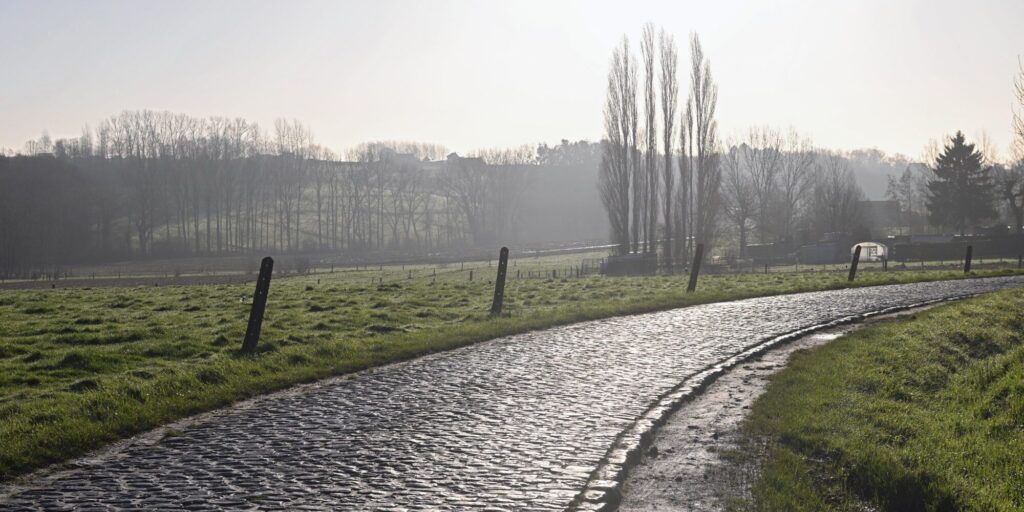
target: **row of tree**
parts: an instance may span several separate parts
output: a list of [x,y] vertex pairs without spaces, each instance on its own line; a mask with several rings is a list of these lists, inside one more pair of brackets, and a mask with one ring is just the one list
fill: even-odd
[[[399,142],[367,143],[354,148],[345,160],[315,143],[311,131],[299,122],[278,120],[269,136],[256,124],[241,119],[199,118],[165,112],[129,111],[101,122],[95,132],[86,129],[81,137],[52,141],[46,136],[26,144],[26,154],[0,159],[0,272],[23,274],[46,265],[121,257],[329,250],[425,252],[512,239],[521,195],[539,158],[531,148],[481,151],[474,157],[460,157],[437,145]],[[566,148],[547,148],[547,156],[556,157]]]
[[735,232],[738,244],[737,256],[745,259],[747,246],[752,237],[758,243],[798,243],[816,240],[825,234],[847,232],[857,228],[864,220],[861,216],[861,202],[865,199],[850,164],[850,159],[838,153],[815,149],[809,140],[792,131],[786,136],[774,128],[752,128],[744,141],[729,144],[722,154],[723,178],[721,193],[724,213]]
[[[604,109],[605,127],[604,151],[599,169],[599,186],[609,219],[612,240],[617,244],[619,253],[656,251],[660,238],[667,264],[693,251],[693,239],[709,244],[715,239],[721,177],[715,116],[718,89],[712,77],[710,65],[695,34],[690,40],[690,93],[683,109],[678,105],[677,51],[673,36],[660,29],[655,43],[655,27],[648,23],[642,30],[639,61],[633,54],[627,37],[613,52]],[[642,90],[637,76],[643,71]],[[678,166],[679,183],[675,180]]]
[[1024,228],[1024,96],[1024,66],[1014,82],[1019,108],[1014,113],[1016,164],[998,166],[984,148],[976,149],[959,131],[942,150],[932,151],[932,165],[914,164],[900,157],[892,161],[906,166],[902,175],[889,177],[888,197],[897,203],[902,221],[888,221],[886,226],[872,226],[864,211],[866,198],[855,176],[854,165],[885,158],[880,152],[850,155],[814,148],[812,142],[791,130],[788,134],[769,127],[751,129],[743,140],[720,143],[715,120],[717,89],[697,34],[690,37],[689,93],[683,108],[678,107],[677,51],[672,35],[660,30],[656,41],[654,25],[646,24],[641,33],[639,59],[632,54],[628,37],[612,52],[604,111],[604,146],[599,173],[601,195],[609,220],[611,237],[619,254],[659,252],[664,266],[689,260],[696,242],[711,247],[724,236],[735,238],[737,252],[723,251],[743,258],[751,241],[792,245],[816,241],[824,236],[857,233],[865,236],[871,227],[889,228],[896,224],[918,233],[925,229],[925,221],[937,230],[952,229],[962,234],[990,222],[1005,221],[1019,232]]

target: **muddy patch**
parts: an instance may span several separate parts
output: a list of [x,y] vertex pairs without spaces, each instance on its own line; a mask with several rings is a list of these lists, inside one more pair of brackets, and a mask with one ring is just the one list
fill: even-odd
[[813,333],[772,349],[746,363],[737,366],[720,376],[705,391],[671,415],[665,424],[657,429],[649,446],[622,486],[621,511],[723,511],[726,501],[736,498],[749,498],[749,491],[757,475],[756,467],[737,467],[719,455],[737,446],[739,425],[756,399],[763,393],[771,376],[782,369],[793,353],[823,345],[843,335],[871,324],[912,315],[933,305],[870,318],[863,322],[839,326]]

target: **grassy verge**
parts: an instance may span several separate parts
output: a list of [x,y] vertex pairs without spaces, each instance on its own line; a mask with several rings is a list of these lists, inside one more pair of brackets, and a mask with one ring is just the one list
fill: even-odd
[[[696,294],[685,294],[685,276],[624,278],[514,279],[516,275],[566,267],[570,261],[540,258],[514,261],[506,291],[506,316],[488,318],[494,268],[487,265],[395,267],[279,279],[272,283],[259,354],[245,356],[237,354],[250,307],[238,298],[253,291],[250,285],[0,291],[0,444],[0,479],[4,480],[50,463],[61,461],[164,423],[262,393],[517,332],[615,315],[637,313],[723,300],[845,287],[845,272],[756,275],[704,276]],[[963,276],[955,271],[867,273],[858,276],[857,286],[955,278]],[[977,275],[1006,275],[1013,271],[982,271]]]
[[986,511],[1024,509],[1024,350],[1024,290],[1015,289],[936,308],[902,321],[877,324],[808,352],[795,354],[788,366],[773,378],[766,392],[756,402],[743,429],[745,439],[736,457],[760,459],[751,499],[731,504],[735,510],[849,510],[934,511],[957,510]]

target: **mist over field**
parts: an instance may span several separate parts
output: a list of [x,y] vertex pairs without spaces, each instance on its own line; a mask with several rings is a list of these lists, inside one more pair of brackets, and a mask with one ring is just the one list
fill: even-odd
[[[336,262],[466,255],[504,244],[533,248],[619,244],[621,253],[652,251],[654,240],[675,239],[662,261],[689,258],[695,236],[709,246],[708,256],[731,261],[748,258],[746,245],[778,244],[780,257],[847,232],[865,240],[899,234],[961,234],[965,228],[1019,231],[1019,124],[1014,135],[1014,72],[1019,71],[1012,31],[990,30],[945,53],[922,46],[936,28],[973,27],[1012,18],[1021,6],[991,1],[958,19],[945,4],[813,6],[795,2],[777,7],[747,6],[756,21],[708,6],[641,4],[630,10],[599,3],[568,3],[545,10],[540,4],[472,6],[457,1],[418,5],[403,14],[401,4],[251,3],[241,18],[270,39],[247,45],[230,37],[241,28],[212,26],[235,15],[224,2],[199,21],[168,5],[6,2],[4,47],[32,48],[32,56],[11,52],[3,100],[0,272],[11,278],[66,272],[68,267],[145,259],[280,253],[317,255]],[[959,130],[979,157],[984,205],[964,219],[932,218],[927,200],[938,156]],[[105,23],[123,24],[137,42],[126,48],[102,32]],[[40,25],[43,15],[78,32],[44,38]],[[821,37],[816,25],[845,15],[833,37]],[[926,112],[891,106],[900,96],[915,104],[930,99]],[[955,63],[971,58],[979,71],[963,77]],[[797,36],[772,35],[770,24],[793,27]],[[794,54],[793,36],[819,42]],[[872,65],[887,86],[865,86]],[[38,68],[35,62],[71,59],[72,65]],[[356,29],[351,16],[362,11],[369,24]],[[923,122],[946,110],[957,114],[932,124]],[[571,11],[578,21],[569,27],[556,22]],[[895,54],[918,63],[897,67]],[[891,47],[877,45],[887,34],[896,37]],[[808,112],[826,106],[840,116]],[[143,54],[146,66],[125,67]],[[469,22],[488,18],[490,30]],[[263,54],[271,40],[284,46]],[[467,40],[450,34],[460,26]],[[874,27],[875,14],[888,20]],[[516,63],[532,62],[528,73]]]

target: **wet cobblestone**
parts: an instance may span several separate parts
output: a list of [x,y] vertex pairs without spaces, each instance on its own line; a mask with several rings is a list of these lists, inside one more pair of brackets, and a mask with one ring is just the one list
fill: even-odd
[[302,393],[276,395],[193,426],[152,446],[131,446],[116,457],[7,496],[0,509],[80,510],[157,509],[190,510],[230,509],[347,510],[563,510],[583,488],[616,439],[668,390],[705,368],[775,336],[801,328],[875,310],[1020,285],[1024,279],[1013,277],[829,291],[713,304],[643,315],[606,319],[507,337],[326,383]]

